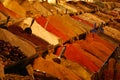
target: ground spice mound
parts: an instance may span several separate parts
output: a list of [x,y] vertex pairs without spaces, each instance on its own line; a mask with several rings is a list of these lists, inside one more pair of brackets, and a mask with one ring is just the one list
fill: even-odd
[[10,27],[9,25],[8,30],[15,34],[28,40],[35,44],[35,45],[40,47],[41,52],[45,51],[46,50],[48,45],[49,45],[47,42],[40,38],[39,38],[36,36],[32,34],[33,35],[25,33],[22,29],[21,27],[14,25],[11,26]]
[[36,52],[35,51],[35,47],[29,43],[25,41],[19,37],[15,35],[9,31],[4,29],[0,29],[1,34],[0,35],[0,39],[8,42],[13,46],[18,46],[23,53],[28,57],[29,57],[35,54]]
[[35,60],[33,65],[33,69],[35,70],[40,69],[38,70],[43,71],[56,77],[60,79],[61,80],[81,80],[80,77],[79,77],[74,73],[65,67],[60,64],[54,62],[49,60],[44,59],[40,57],[36,59]]

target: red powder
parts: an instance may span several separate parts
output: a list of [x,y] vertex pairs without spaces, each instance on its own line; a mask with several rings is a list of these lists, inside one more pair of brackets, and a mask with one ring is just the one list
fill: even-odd
[[60,16],[50,16],[49,18],[49,22],[57,29],[62,32],[70,38],[74,37],[75,36],[77,35],[70,29],[69,30],[69,26],[65,26],[59,19]]
[[99,67],[99,69],[103,66],[104,62],[100,60],[100,59],[88,52],[83,49],[82,48],[79,43],[79,42],[80,41],[74,43],[74,44],[77,48],[83,52],[84,52],[84,55],[88,57],[88,59],[92,61],[95,65]]
[[[113,45],[108,42],[104,40],[96,34],[90,34],[86,36],[86,40],[75,41],[75,42],[71,44],[67,44],[66,50],[64,54],[66,58],[72,61],[74,61],[85,67],[89,70],[93,72],[96,71],[97,71],[102,67],[104,63],[109,57],[112,53],[115,48]],[[59,47],[56,52],[56,55],[59,55],[61,50],[62,50],[62,47]],[[93,67],[88,66],[90,65]]]
[[94,26],[95,25],[81,18],[76,16],[72,16],[72,18],[76,19],[78,21],[88,25],[93,28]]
[[101,38],[101,37],[94,33],[91,33],[87,35],[86,39],[88,42],[95,41],[100,42],[109,48],[111,51],[112,53],[114,51],[116,47],[107,41]]
[[105,54],[103,53],[96,49],[96,48],[85,41],[82,41],[82,40],[78,42],[80,44],[81,48],[95,56],[104,62],[105,60],[106,62],[107,56],[103,55]]
[[[87,67],[85,68],[92,72],[98,71],[99,69],[85,54],[84,56],[84,52],[78,48],[77,47],[76,45],[72,44],[68,44],[67,43],[66,48],[64,55],[66,58],[72,61],[76,62],[85,67]],[[56,51],[56,54],[59,55],[61,48],[60,46],[58,49],[58,51]]]

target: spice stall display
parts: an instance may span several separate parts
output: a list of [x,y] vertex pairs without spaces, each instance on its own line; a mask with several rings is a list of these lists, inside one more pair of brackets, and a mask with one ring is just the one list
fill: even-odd
[[[17,14],[23,17],[25,17],[26,13],[26,11],[19,5],[17,1],[13,0],[5,0],[3,3],[5,7],[13,11]],[[16,6],[17,6],[17,7],[16,8]]]
[[[67,44],[66,46],[66,50],[64,54],[64,55],[67,59],[78,63],[87,69],[89,70],[87,71],[93,72],[98,70],[98,67],[90,60],[89,59],[84,53],[84,51],[83,53],[80,49],[76,48],[77,47],[73,45],[75,44]],[[55,53],[58,54],[60,53],[59,50]],[[74,56],[73,57],[73,55],[74,55]]]
[[105,12],[107,14],[112,16],[117,17],[119,16],[119,12],[114,10],[109,10]]
[[71,11],[73,13],[77,13],[77,9],[75,7],[67,5],[66,3],[59,3],[59,5],[60,5]]
[[48,42],[50,44],[57,45],[58,43],[59,37],[58,37],[51,33],[47,31],[42,27],[40,26],[42,25],[40,25],[35,21],[31,28],[32,29],[32,33],[37,36]]
[[81,7],[81,9],[77,6],[76,5],[73,1],[73,4],[75,5],[72,5],[72,1],[70,5],[68,1],[67,3],[64,3],[67,5],[71,7],[76,9],[78,11],[75,13],[79,13],[77,14],[82,13],[83,13],[83,9]]
[[82,18],[83,18],[88,21],[92,23],[93,24],[97,23],[96,24],[96,27],[98,27],[102,24],[101,23],[105,24],[105,22],[97,17],[98,16],[95,16],[90,13],[85,13],[80,15],[78,15]]
[[63,59],[64,62],[61,64],[66,66],[64,67],[66,67],[72,71],[76,74],[82,79],[87,80],[91,80],[91,76],[92,74],[87,71],[87,70],[77,63],[73,62],[69,60],[66,61],[64,60]]
[[[106,24],[107,26],[105,26],[103,27],[103,33],[113,38],[114,39],[118,41],[119,41],[119,22],[116,21],[114,20],[117,18],[110,15],[108,15],[104,13],[101,13],[99,12],[97,13],[97,17],[99,15],[101,19],[103,19],[104,21],[106,21]],[[96,12],[95,15],[96,15]],[[100,15],[102,15],[100,16]],[[101,16],[103,16],[101,17]]]
[[[103,62],[107,59],[108,56],[110,56],[115,48],[114,46],[108,43],[106,43],[106,41],[104,40],[102,41],[102,39],[100,37],[94,34],[90,35],[89,37],[87,37],[87,39],[86,39],[89,42],[89,45],[87,45],[87,46],[83,44],[83,46],[81,42],[81,45],[84,50],[87,50],[88,52],[91,52],[91,55],[93,53],[93,55],[94,55],[99,58],[99,59],[102,60]],[[94,52],[94,47],[96,48],[95,50],[99,50]],[[103,48],[99,48],[98,45],[103,47]],[[92,48],[92,47],[90,47],[90,45],[93,45],[94,47]],[[100,56],[104,56],[102,58]],[[101,52],[104,52],[104,53],[101,53]],[[93,40],[94,42],[92,42]],[[107,47],[109,45],[109,47]],[[106,50],[105,52],[104,50]],[[104,42],[104,45],[103,45]],[[86,49],[85,46],[86,46]],[[99,56],[96,56],[99,55]],[[87,47],[87,46],[89,46]],[[87,48],[89,48],[87,49]],[[99,52],[97,53],[97,52]],[[96,41],[96,42],[95,41]],[[89,51],[90,50],[90,51]],[[95,53],[95,54],[94,54]]]
[[[34,5],[27,0],[19,0],[21,1],[17,0],[16,0],[21,7],[25,10],[25,15],[28,16],[28,11],[30,15],[31,13],[32,16],[38,14],[39,12],[33,7]],[[36,4],[36,6],[37,6],[37,5]]]
[[63,41],[64,42],[70,39],[69,38],[65,33],[64,35],[64,32],[59,30],[50,23],[49,20],[46,20],[48,19],[42,16],[37,18],[36,19],[36,20],[38,23],[39,24],[48,31],[52,33],[62,39]]
[[40,14],[44,16],[46,16],[53,15],[51,11],[50,11],[46,8],[40,3],[39,2],[35,2],[32,4],[34,9],[38,11],[39,13]]
[[73,13],[71,11],[64,7],[58,4],[54,4],[52,5],[58,12],[58,14],[66,14]]
[[17,19],[21,17],[20,15],[11,10],[10,10],[3,5],[4,4],[0,2],[0,11],[7,16],[11,16],[11,18],[13,18]]
[[[61,31],[65,34],[70,38],[74,37],[75,36],[77,35],[67,27],[65,26],[67,25],[65,25],[61,22],[59,18],[62,16],[60,15],[56,15],[54,16],[50,16],[48,17],[49,21],[49,23],[50,23],[54,26],[57,27],[55,28]],[[56,26],[56,25],[57,25],[58,26]]]
[[39,49],[40,53],[43,53],[46,49],[47,51],[47,48],[49,44],[49,43],[38,37],[32,34],[29,34],[25,32],[24,31],[20,26],[14,25],[12,25],[8,27],[8,30],[14,34],[23,38],[34,44],[35,47],[38,47],[36,46],[40,47],[40,51]]
[[49,10],[53,15],[57,14],[57,10],[52,6],[48,3],[47,2],[43,2],[41,3],[43,7],[44,6],[47,10],[48,8],[48,12]]
[[21,7],[25,10],[26,14],[26,16],[30,16],[27,14],[31,14],[32,17],[36,15],[41,15],[45,16],[52,15],[52,13],[44,7],[42,5],[40,2],[36,1],[31,2],[27,0],[21,1],[17,0],[17,1]]
[[81,80],[80,77],[79,77],[74,73],[65,67],[52,61],[47,60],[40,57],[36,59],[35,60],[33,65],[33,69],[36,70],[44,71],[50,74],[56,76],[58,79],[63,80],[67,80],[65,79],[70,80],[76,79],[77,80]]
[[[85,41],[83,40],[78,41],[71,44],[67,44],[66,47],[66,49],[64,55],[67,59],[74,61],[82,65],[92,72],[97,71],[101,68],[104,63],[109,57],[111,55],[115,48],[113,45],[108,42],[107,42],[95,34],[92,34],[88,35],[88,36]],[[56,54],[59,55],[61,48],[58,48],[58,51],[56,51]],[[97,46],[101,46],[103,48],[101,48]],[[85,45],[87,44],[89,43],[89,45]],[[88,66],[88,64],[90,65],[92,66]],[[88,58],[89,60],[89,61],[87,60]],[[96,60],[97,62],[97,63],[95,62]]]
[[68,1],[67,3],[70,5],[76,6],[75,7],[80,9],[81,11],[82,9],[82,13],[87,12],[91,12],[92,10],[84,5],[78,1],[79,2]]
[[96,12],[93,14],[107,23],[110,22],[110,19],[114,18],[114,17],[106,14],[99,11],[97,12]]
[[120,23],[113,21],[112,21],[108,23],[108,27],[109,26],[116,29],[120,31],[119,27],[120,25]]
[[83,25],[83,28],[84,26],[86,30],[89,31],[93,28],[94,28],[94,24],[93,24],[88,21],[83,19],[83,18],[76,16],[70,16],[73,18],[78,21],[79,21],[79,24]]
[[118,54],[119,56],[120,47],[119,46],[115,49],[114,54],[111,54],[113,55],[109,58],[101,69],[101,71],[96,74],[96,78],[95,76],[92,80],[100,80],[98,79],[107,80],[111,80],[109,79],[114,80],[119,80],[119,74],[120,76],[119,71],[120,66],[119,59]]
[[[59,18],[59,20],[61,20],[61,21],[65,26],[66,24],[66,28],[67,26],[70,30],[79,35],[87,32],[84,27],[85,26],[83,26],[77,21],[72,18],[68,15],[64,15]],[[71,25],[70,23],[71,21]]]
[[32,4],[27,0],[19,0],[21,1],[17,0],[16,0],[21,7],[25,10],[25,16],[27,16],[32,15],[32,16],[38,13],[38,11],[37,10],[33,8],[33,4]]
[[12,64],[16,62],[21,60],[22,59],[26,58],[26,57],[23,52],[18,48],[20,47],[14,46],[13,46],[8,42],[1,39],[0,42],[1,47],[0,45],[1,48],[0,49],[1,50],[0,53],[0,57],[3,62],[4,66],[6,66],[10,64]]
[[114,8],[115,6],[114,2],[104,2],[104,3],[106,7],[106,8],[110,10]]
[[88,8],[92,10],[90,11],[94,11],[97,10],[97,6],[95,6],[91,4],[88,2],[83,1],[79,1],[76,3],[82,4],[82,5],[87,7]]
[[116,29],[111,27],[106,26],[102,29],[104,29],[104,32],[103,33],[109,36],[110,36],[116,40],[120,41],[120,31]]
[[[23,51],[26,56],[28,56],[28,57],[33,55],[34,53],[35,55],[35,47],[32,45],[31,45],[18,37],[10,32],[4,29],[0,29],[1,33],[0,36],[1,34],[0,39],[7,41],[9,41],[11,45],[12,43],[13,47],[14,45],[19,46],[22,51]],[[24,45],[23,46],[23,44],[24,44]],[[28,55],[28,53],[29,53],[29,54]]]
[[[98,18],[100,18],[105,21],[107,26],[104,26],[103,29],[103,33],[113,38],[114,38],[114,39],[119,41],[119,22],[115,21],[116,17],[116,16],[109,15],[106,13],[102,12],[98,12],[94,14],[100,17]],[[119,16],[118,15],[118,17],[119,17]]]
[[[18,69],[19,71],[19,67],[27,63],[22,63],[22,65],[19,65],[19,66],[15,68],[15,66],[14,69],[15,71],[12,71],[13,69],[11,69],[11,66],[13,66],[20,62],[22,60],[32,57],[34,55],[36,55],[36,51],[34,46],[29,42],[25,41],[27,40],[22,39],[19,37],[13,34],[7,30],[3,29],[0,29],[1,34],[0,35],[0,65],[1,65],[0,68],[1,71],[3,65],[3,68],[2,72],[0,72],[0,78],[0,79],[4,79],[2,78],[5,77],[5,79],[7,78],[8,80],[8,77],[11,78],[5,74],[10,72],[8,71],[16,72],[16,71],[15,69]],[[28,60],[27,64],[29,62]],[[3,71],[5,73],[2,73]],[[17,73],[21,73],[19,72],[17,72]],[[1,75],[5,75],[3,76],[1,76]]]
[[98,32],[97,34],[105,40],[111,43],[112,45],[117,46],[119,43],[119,41],[117,41],[111,37],[106,35],[106,34]]
[[[102,79],[105,80],[114,79],[119,80],[119,62],[115,60],[114,59],[118,58],[111,59],[111,56],[116,56],[114,55],[114,50],[116,50],[116,45],[117,47],[119,43],[115,41],[119,39],[120,35],[119,30],[119,16],[116,12],[113,8],[117,6],[119,6],[114,3],[102,3],[102,8],[96,4],[82,1],[70,1],[62,3],[61,2],[55,2],[55,4],[49,4],[49,2],[45,1],[40,1],[42,2],[37,1],[17,0],[6,0],[3,5],[1,2],[0,6],[0,10],[2,13],[0,16],[2,16],[0,20],[4,19],[5,24],[7,30],[3,29],[0,29],[1,34],[0,39],[5,39],[3,40],[8,41],[14,46],[13,48],[13,52],[17,52],[17,50],[20,54],[21,50],[25,55],[25,57],[29,57],[29,59],[24,59],[20,57],[21,61],[16,64],[15,65],[20,67],[20,70],[18,67],[18,72],[23,70],[24,74],[26,74],[27,75],[23,78],[27,78],[32,77],[29,79],[34,80],[32,79],[39,80],[98,80]],[[8,16],[10,16],[10,18],[18,18],[20,19],[14,19],[13,23],[12,25],[8,24],[6,24],[10,21]],[[31,60],[30,57],[36,53],[39,54],[37,58]],[[4,58],[4,62],[7,59],[3,56],[5,56],[9,54],[6,50],[4,55],[0,57]],[[28,70],[28,63],[31,64],[30,71],[26,72],[26,67]],[[9,75],[5,74],[9,79],[9,77],[16,78],[11,74]],[[26,30],[28,27],[31,30],[30,35]],[[16,56],[18,56],[17,54],[13,53],[12,54],[14,57],[15,55],[14,59],[17,60]],[[49,46],[49,45],[53,45],[54,46],[50,51]],[[10,69],[14,72],[16,72],[14,65],[13,65],[12,65],[14,69]],[[18,74],[20,79],[22,78],[23,79],[22,75]],[[83,34],[85,34],[84,37],[79,37]],[[7,50],[9,48],[3,48],[1,49]],[[92,30],[95,30],[94,33],[92,33]],[[7,17],[7,21],[5,21],[6,17]],[[18,46],[20,47],[15,47],[14,45]],[[6,57],[9,58],[11,58],[11,56]],[[12,6],[10,5],[15,4]],[[5,14],[5,16],[2,15]],[[3,54],[3,52],[0,53]],[[5,70],[7,70],[6,67]],[[17,15],[19,14],[20,16]]]
[[[76,36],[87,32],[84,28],[84,27],[79,24],[79,22],[73,19],[68,15],[62,15],[64,16],[58,15],[54,16],[50,16],[49,19],[50,21],[49,22],[53,25],[55,26],[56,25],[54,24],[59,25],[55,27],[62,31],[67,35],[68,35],[70,39]],[[71,21],[71,25],[70,23]],[[53,20],[54,20],[54,21],[53,22]],[[73,26],[75,27],[72,27]]]
[[94,40],[99,41],[103,44],[105,45],[103,46],[107,46],[112,52],[115,48],[115,46],[102,38],[96,34],[92,33],[94,34],[90,33],[92,34],[88,35],[88,40],[90,40],[90,39],[94,41]]
[[76,74],[82,79],[87,80],[91,80],[91,76],[92,74],[84,68],[84,67],[77,63],[69,60],[65,58],[60,57],[62,58],[58,58],[58,56],[52,53],[50,53],[44,58],[48,60],[54,61],[55,59],[60,60],[60,63],[58,63],[72,71]]
[[[30,28],[31,31],[30,32],[32,34],[46,41],[46,42],[48,42],[49,44],[52,44],[52,45],[57,45],[59,41],[58,40],[59,40],[59,37],[57,37],[57,36],[49,32],[43,28],[41,25],[38,24],[36,21],[36,20],[34,20],[32,26],[29,21],[31,21],[32,18],[27,18],[27,19],[24,19],[23,24],[21,23],[21,25],[23,25],[23,26],[21,26],[23,29],[24,30],[25,28]],[[26,31],[26,32],[29,32],[29,31]],[[31,25],[30,27],[29,25]],[[25,25],[25,26],[24,25]],[[26,25],[27,25],[27,26]],[[19,28],[19,27],[18,28]],[[17,28],[16,29],[17,29]],[[19,29],[18,29],[19,30]],[[20,31],[19,31],[20,32]],[[22,33],[22,32],[21,32]]]

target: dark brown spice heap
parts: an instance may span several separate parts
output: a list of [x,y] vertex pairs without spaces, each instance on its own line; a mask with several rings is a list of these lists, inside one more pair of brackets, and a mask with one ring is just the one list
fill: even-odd
[[23,53],[19,48],[20,47],[13,46],[8,42],[3,41],[5,40],[0,40],[0,57],[3,62],[3,63],[5,66],[12,63],[16,62],[22,59],[26,58],[26,57]]

